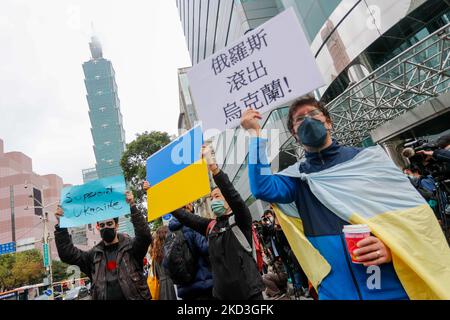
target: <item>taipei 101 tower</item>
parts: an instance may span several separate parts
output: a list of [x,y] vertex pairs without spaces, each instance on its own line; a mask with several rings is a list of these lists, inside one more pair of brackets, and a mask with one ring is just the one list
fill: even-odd
[[87,94],[87,99],[89,107],[89,114],[91,125],[91,132],[94,144],[93,149],[96,160],[95,166],[97,177],[101,178],[123,174],[120,165],[120,160],[125,148],[125,132],[123,128],[123,123],[117,86],[115,79],[115,72],[111,62],[103,57],[102,47],[97,37],[93,36],[89,44],[92,58],[83,64]]
[[[91,59],[83,64],[83,69],[85,77],[85,85],[87,92],[87,100],[89,107],[89,115],[91,126],[91,132],[94,144],[93,149],[96,161],[95,168],[87,169],[83,170],[83,179],[86,183],[91,180],[114,176],[124,175],[120,165],[120,160],[126,146],[124,129],[118,94],[118,90],[115,78],[115,72],[111,62],[103,57],[102,45],[96,36],[92,36],[90,44]],[[128,217],[120,217],[119,222],[119,232],[125,232],[134,237],[134,230]]]

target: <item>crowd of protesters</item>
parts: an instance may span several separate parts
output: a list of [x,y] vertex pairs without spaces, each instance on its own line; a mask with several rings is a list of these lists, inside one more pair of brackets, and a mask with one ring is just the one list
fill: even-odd
[[[79,266],[92,282],[92,298],[114,300],[127,299],[150,300],[200,300],[327,299],[409,299],[393,265],[393,256],[389,247],[381,238],[372,234],[357,244],[357,249],[353,252],[361,263],[349,263],[349,253],[343,243],[342,228],[350,223],[338,216],[319,200],[304,181],[297,176],[262,174],[263,169],[270,167],[264,154],[266,140],[260,137],[259,120],[263,117],[255,110],[248,109],[242,116],[241,124],[253,137],[250,143],[249,158],[254,160],[249,166],[249,180],[252,193],[256,198],[272,203],[294,203],[303,222],[305,235],[318,253],[327,260],[331,270],[316,289],[302,268],[303,263],[291,248],[292,240],[288,241],[273,207],[269,207],[263,212],[260,220],[254,221],[247,205],[230,181],[226,173],[217,165],[210,147],[202,146],[202,153],[215,183],[210,195],[211,209],[215,217],[207,218],[196,215],[191,204],[172,212],[173,217],[168,226],[161,226],[151,235],[144,213],[139,212],[131,192],[125,195],[131,209],[131,220],[134,226],[136,236],[132,238],[118,232],[118,218],[98,222],[97,226],[103,241],[86,253],[74,246],[66,229],[56,226],[55,238],[59,256],[63,262]],[[308,97],[295,101],[289,110],[288,127],[291,133],[306,151],[305,160],[298,165],[298,173],[319,173],[357,157],[362,149],[343,146],[331,138],[332,122],[327,110],[316,100]],[[383,273],[383,287],[378,290],[370,290],[365,287],[366,271],[368,266],[379,266]],[[429,177],[420,180],[414,167],[408,167],[405,171],[426,200],[434,186]],[[447,159],[447,150],[429,156]],[[56,216],[60,217],[65,213],[59,207]],[[146,181],[143,189],[152,188]],[[142,263],[147,254],[148,265]]]

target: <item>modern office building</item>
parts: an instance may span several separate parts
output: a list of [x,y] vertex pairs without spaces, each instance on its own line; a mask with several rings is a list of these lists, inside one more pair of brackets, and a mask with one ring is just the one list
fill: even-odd
[[[179,68],[178,71],[179,99],[180,103],[180,112],[178,122],[178,134],[180,135],[193,128],[197,123],[199,119],[192,100],[189,88],[189,84],[187,74],[190,68]],[[195,212],[201,216],[208,217],[212,217],[212,213],[210,209],[210,202],[209,197],[205,197],[196,201],[194,205]],[[164,223],[168,224],[168,220],[163,220]],[[210,177],[211,182],[213,177]]]
[[[60,192],[63,186],[63,182],[62,178],[55,174],[39,175],[33,171],[32,159],[23,153],[18,151],[4,152],[4,142],[0,138],[0,244],[11,242],[16,242],[16,249],[18,252],[37,248],[42,252],[44,228],[42,218],[42,209],[35,209],[34,206],[40,207],[43,205],[48,207],[44,210],[48,213],[49,223],[49,229],[51,236],[53,231],[56,220],[54,213],[60,197]],[[53,259],[59,259],[54,241],[51,241],[51,255]]]
[[[118,96],[118,90],[115,78],[115,72],[111,62],[103,57],[103,52],[101,44],[98,38],[93,36],[89,44],[91,55],[91,59],[83,64],[87,94],[87,99],[89,107],[89,114],[91,125],[91,132],[94,144],[93,148],[96,161],[95,169],[87,169],[83,170],[83,179],[87,181],[95,179],[119,175],[123,175],[120,163],[121,157],[126,148],[125,135],[120,107],[120,100]],[[134,235],[134,229],[128,216],[119,218],[119,231],[127,233],[132,236]]]
[[[398,156],[399,147],[406,138],[438,135],[447,129],[450,121],[450,59],[449,55],[450,45],[450,2],[439,0],[243,0],[238,1],[228,0],[176,0],[182,26],[193,65],[233,42],[247,31],[258,26],[285,9],[293,8],[310,44],[310,48],[325,81],[325,85],[312,93],[326,104],[334,122],[333,135],[343,143],[366,146],[380,142],[400,166],[403,160]],[[222,168],[230,177],[241,194],[247,201],[254,216],[258,216],[267,204],[255,200],[250,194],[247,176],[247,166],[245,153],[246,143],[242,130],[237,129],[232,136],[220,135],[216,141],[218,156],[224,163]],[[287,106],[281,106],[263,117],[264,128],[279,129],[279,138],[271,150],[272,169],[277,172],[302,157],[302,151],[286,129]]]
[[180,68],[178,71],[179,100],[180,100],[180,112],[178,121],[178,125],[179,135],[192,128],[193,128],[198,120],[198,116],[193,104],[189,89],[189,83],[188,79],[187,74],[190,68]]
[[99,179],[100,178],[123,174],[120,165],[120,159],[125,149],[125,133],[123,128],[122,115],[120,109],[120,103],[117,86],[115,79],[115,72],[111,62],[103,57],[102,46],[98,39],[94,36],[89,44],[92,58],[83,64],[83,68],[85,76],[85,84],[87,92],[87,99],[89,107],[89,114],[91,125],[91,132],[94,144],[93,148],[96,160],[96,171]]
[[87,182],[95,180],[99,178],[95,167],[93,168],[83,169],[82,172],[83,179],[83,183],[87,183]]
[[[98,233],[94,227],[90,224],[79,227],[69,228],[72,238],[73,243],[78,246],[86,246],[91,245],[91,247],[98,243],[100,237]],[[96,168],[82,169],[83,183],[85,183],[98,179]]]
[[[15,242],[17,252],[35,249],[42,251],[43,244],[42,242],[44,230],[42,216],[43,210],[35,207],[44,206],[49,218],[48,230],[50,235],[50,248],[52,259],[59,260],[53,236],[54,226],[57,222],[54,213],[59,202],[62,188],[71,185],[63,184],[62,178],[55,174],[39,175],[33,171],[32,159],[21,152],[16,151],[4,152],[4,143],[0,138],[0,244],[11,242]],[[98,232],[91,227],[86,226],[79,228],[70,228],[69,232],[72,236],[73,243],[83,250],[90,250],[100,239]]]

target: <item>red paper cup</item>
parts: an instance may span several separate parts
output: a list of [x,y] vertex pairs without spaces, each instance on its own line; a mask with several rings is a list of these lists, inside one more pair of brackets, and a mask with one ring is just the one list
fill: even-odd
[[358,261],[353,253],[353,251],[357,249],[357,243],[365,238],[370,236],[370,229],[367,225],[361,224],[359,225],[345,225],[343,229],[348,250],[350,254],[353,263],[361,264],[363,263]]

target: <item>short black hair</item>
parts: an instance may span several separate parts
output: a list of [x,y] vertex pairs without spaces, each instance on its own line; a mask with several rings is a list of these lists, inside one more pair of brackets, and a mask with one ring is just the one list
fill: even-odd
[[271,209],[266,209],[263,214],[263,216],[265,216],[270,213],[272,215],[274,215],[274,211]]
[[[118,224],[119,220],[119,219],[120,218],[116,217],[112,219],[115,221],[115,224]],[[99,222],[100,221],[97,221],[97,225]]]
[[450,145],[450,134],[446,134],[448,135],[441,136],[437,141],[437,146],[440,148],[444,148]]
[[417,173],[421,174],[421,170],[419,166],[413,163],[408,166],[406,166],[403,170],[403,171],[408,170],[409,170],[413,173]]

